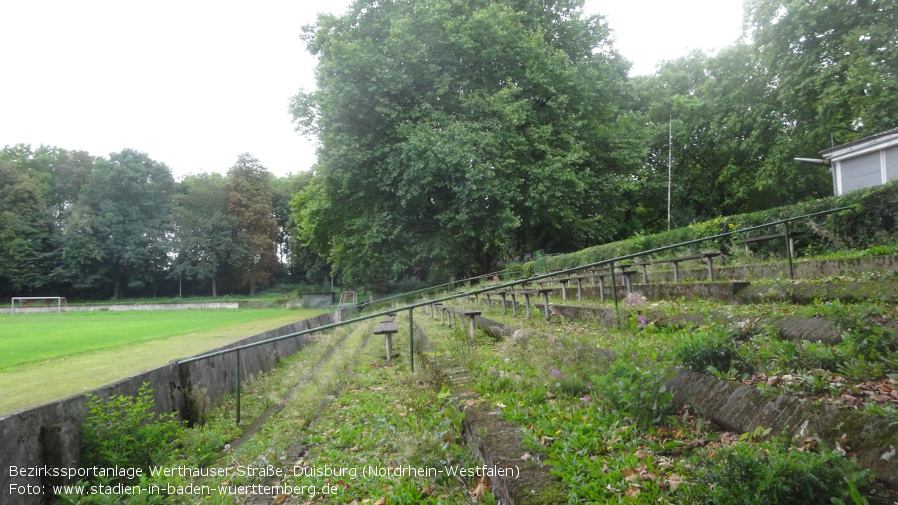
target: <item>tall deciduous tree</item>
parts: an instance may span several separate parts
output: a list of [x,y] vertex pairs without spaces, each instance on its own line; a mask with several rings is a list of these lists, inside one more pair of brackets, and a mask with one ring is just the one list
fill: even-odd
[[172,218],[175,234],[175,249],[177,256],[172,273],[177,276],[183,276],[188,279],[207,280],[211,282],[212,297],[218,296],[218,279],[226,265],[229,257],[234,250],[233,239],[235,224],[233,220],[225,211],[225,178],[219,174],[213,173],[186,176],[179,184],[179,191],[173,198]]
[[769,84],[774,90],[776,111],[784,128],[771,150],[771,155],[762,175],[775,180],[776,169],[788,166],[793,156],[813,154],[832,145],[833,140],[839,144],[898,126],[898,10],[898,0],[751,0],[746,3],[746,26],[762,62],[769,74]]
[[619,138],[614,122],[624,89],[627,64],[611,49],[607,27],[601,18],[582,15],[582,1],[501,0],[423,0],[419,2],[358,0],[344,16],[320,16],[317,25],[307,28],[308,49],[320,58],[317,69],[318,91],[297,95],[292,108],[299,130],[317,134],[321,142],[316,177],[294,205],[303,241],[328,258],[352,280],[373,281],[376,277],[393,278],[409,271],[437,267],[463,272],[487,272],[498,258],[540,248],[569,249],[615,235],[613,196],[618,191],[611,172],[623,160],[617,157]]
[[39,181],[33,176],[13,163],[0,158],[0,294],[31,293],[49,283],[51,267],[50,254],[52,250],[52,215],[42,195]]
[[224,189],[225,211],[234,224],[232,239],[234,248],[230,258],[231,267],[235,269],[242,284],[250,288],[250,296],[254,295],[258,285],[269,281],[278,265],[276,253],[277,223],[273,214],[273,195],[271,175],[252,155],[245,153],[239,156],[237,162],[228,172]]
[[73,285],[83,288],[96,288],[111,284],[113,298],[123,295],[123,288],[143,289],[155,281],[167,265],[169,218],[174,181],[171,172],[165,164],[152,160],[148,155],[129,149],[111,154],[109,160],[98,160],[88,183],[84,186],[71,218],[64,231],[65,243],[63,253]]

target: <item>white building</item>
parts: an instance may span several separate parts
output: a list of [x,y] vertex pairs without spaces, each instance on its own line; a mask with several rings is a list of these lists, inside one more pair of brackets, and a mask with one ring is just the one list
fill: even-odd
[[822,151],[821,154],[830,164],[833,177],[834,191],[837,196],[853,190],[874,186],[898,179],[898,127],[890,130]]

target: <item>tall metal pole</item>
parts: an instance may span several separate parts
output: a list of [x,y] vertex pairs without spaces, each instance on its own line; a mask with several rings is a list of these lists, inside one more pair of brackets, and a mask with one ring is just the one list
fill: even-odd
[[671,196],[672,174],[672,113],[669,117],[669,149],[668,172],[667,218],[667,231],[670,231],[671,227]]

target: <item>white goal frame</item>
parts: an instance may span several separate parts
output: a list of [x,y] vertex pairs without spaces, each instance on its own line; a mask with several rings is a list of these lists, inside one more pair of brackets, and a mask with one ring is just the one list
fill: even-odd
[[23,302],[29,300],[56,300],[57,310],[57,314],[61,316],[61,308],[64,303],[67,307],[66,297],[52,296],[48,297],[13,297],[11,300],[11,317],[15,317],[16,301],[19,301],[20,312],[22,312],[25,308]]

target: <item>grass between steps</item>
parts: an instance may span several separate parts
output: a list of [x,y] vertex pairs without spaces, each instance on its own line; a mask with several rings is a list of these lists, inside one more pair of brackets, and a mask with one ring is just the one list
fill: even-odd
[[[372,323],[364,323],[316,335],[315,342],[280,363],[276,370],[253,378],[242,392],[244,426],[272,405],[280,402],[284,407],[240,447],[225,446],[242,432],[234,426],[234,398],[229,398],[214,407],[201,409],[205,423],[186,430],[170,444],[171,449],[159,465],[171,475],[157,475],[140,482],[128,482],[147,490],[158,489],[162,492],[125,497],[68,495],[63,501],[77,503],[284,503],[388,503],[469,503],[478,481],[451,473],[480,466],[460,440],[461,415],[447,391],[433,387],[438,381],[425,369],[412,374],[407,367],[407,354],[394,359],[394,365],[386,367],[382,337],[371,337]],[[221,477],[192,477],[179,474],[181,467],[200,474],[200,468],[220,470]],[[278,486],[289,486],[291,493],[256,495],[255,491],[272,491],[253,486]]]
[[[480,333],[475,348],[465,344],[470,337],[463,331],[452,332],[457,343],[448,347],[455,359],[469,370],[483,396],[501,409],[506,418],[520,425],[533,452],[526,456],[544,459],[564,481],[569,491],[569,503],[841,503],[864,503],[863,493],[884,497],[886,491],[870,485],[870,475],[851,460],[822,448],[793,447],[767,430],[741,435],[723,432],[708,421],[685,411],[669,411],[669,393],[662,388],[672,364],[677,363],[677,343],[697,328],[666,331],[640,329],[636,319],[621,329],[608,329],[595,324],[555,320],[549,325],[536,316],[528,321],[501,315],[501,307],[484,315],[548,334],[548,338],[525,334],[497,343]],[[428,332],[448,332],[437,323],[426,321]],[[614,360],[600,350],[613,350],[621,359]]]

